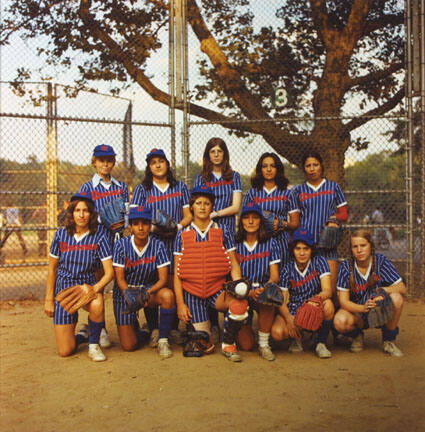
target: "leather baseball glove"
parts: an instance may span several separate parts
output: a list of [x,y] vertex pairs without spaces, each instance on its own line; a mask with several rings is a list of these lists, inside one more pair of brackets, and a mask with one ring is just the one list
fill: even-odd
[[286,222],[282,218],[278,218],[278,223],[277,230],[274,229],[274,224],[275,220],[277,217],[273,212],[265,210],[263,210],[264,223],[267,234],[271,236],[275,236],[282,231],[286,230]]
[[378,288],[376,291],[378,296],[382,296],[384,300],[378,300],[376,306],[367,313],[367,317],[368,323],[370,328],[377,327],[375,328],[381,327],[392,320],[395,312],[395,308],[391,298],[389,294],[382,288]]
[[126,303],[126,310],[122,313],[127,314],[136,312],[145,306],[149,299],[150,295],[147,289],[144,285],[137,286],[133,285],[129,285],[126,290],[121,290],[123,296]]
[[297,326],[310,331],[317,331],[322,324],[324,317],[323,306],[323,302],[320,296],[316,296],[306,301],[302,306],[297,309],[295,316],[294,322]]
[[233,281],[225,282],[223,286],[224,290],[238,299],[246,299],[248,296],[249,292],[251,288],[251,281],[245,278],[244,278]]
[[278,307],[283,304],[283,296],[282,291],[278,285],[274,283],[270,282],[264,285],[264,290],[259,296],[257,302],[262,304],[274,306]]
[[177,224],[172,217],[162,210],[160,209],[156,209],[155,213],[152,219],[152,223],[161,231],[159,232],[167,233],[171,233],[175,234],[177,231]]
[[97,295],[93,289],[93,287],[87,284],[79,285],[72,286],[61,291],[55,298],[55,299],[68,313],[72,314],[76,313],[79,309],[89,303],[96,298],[96,294]]
[[[317,245],[318,248],[329,249],[333,249],[338,247],[342,239],[342,235],[343,231],[340,222],[335,218],[330,218],[326,223],[326,224],[321,231]],[[339,225],[336,227],[327,225],[331,222]]]
[[102,222],[111,232],[116,233],[120,233],[123,231],[125,222],[124,217],[126,211],[124,201],[121,197],[107,204],[99,211],[99,215]]

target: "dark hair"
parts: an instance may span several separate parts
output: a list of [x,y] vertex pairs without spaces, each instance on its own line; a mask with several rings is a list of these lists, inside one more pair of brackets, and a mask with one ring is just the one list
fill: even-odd
[[324,173],[325,171],[322,157],[321,156],[318,152],[314,151],[309,151],[305,153],[304,154],[302,158],[302,168],[305,173],[305,168],[304,168],[306,160],[309,158],[314,158],[318,160],[321,166],[322,173],[321,171],[322,178],[323,176],[324,178]]
[[214,137],[210,139],[207,143],[204,151],[203,158],[202,178],[204,182],[208,182],[212,180],[213,165],[209,157],[209,153],[212,148],[218,145],[224,153],[223,157],[222,170],[222,176],[224,180],[228,181],[232,180],[233,176],[233,171],[230,164],[230,157],[228,149],[226,144],[223,139]]
[[316,246],[314,245],[311,246],[301,240],[295,240],[297,241],[293,241],[289,242],[288,249],[290,253],[291,258],[294,260],[295,260],[294,250],[297,244],[301,242],[302,243],[309,247],[311,250],[311,258],[313,258],[316,254]]
[[371,246],[372,267],[367,281],[368,287],[369,288],[373,289],[376,285],[378,278],[376,274],[376,262],[375,245],[372,239],[372,234],[369,230],[363,229],[356,229],[350,236],[350,252],[351,256],[349,260],[349,272],[350,276],[349,283],[350,290],[353,290],[355,285],[354,276],[354,268],[355,258],[352,252],[351,245],[351,239],[354,237],[359,237],[365,239]]
[[[243,226],[242,220],[244,216],[241,216],[239,219],[237,231],[235,235],[235,239],[236,243],[242,243],[245,239],[246,241],[246,234],[247,234]],[[263,243],[269,239],[270,237],[267,232],[265,226],[264,222],[264,218],[261,217],[261,222],[259,227],[258,236],[258,241],[259,243]]]
[[66,210],[64,224],[65,229],[66,227],[67,233],[71,236],[75,235],[76,230],[76,226],[73,213],[78,203],[82,202],[86,203],[90,214],[90,217],[88,226],[90,234],[94,234],[97,232],[98,224],[98,214],[95,209],[93,203],[87,200],[75,200],[70,203]]
[[251,179],[251,183],[252,187],[259,190],[263,188],[265,181],[262,172],[262,165],[265,158],[270,157],[274,160],[277,170],[275,180],[278,190],[286,190],[289,183],[289,181],[284,172],[284,167],[282,162],[277,154],[272,152],[264,152],[260,157],[255,169],[255,175]]
[[212,207],[214,207],[215,199],[215,198],[208,194],[194,194],[190,197],[189,204],[189,208],[192,214],[193,214],[192,207],[194,203],[196,200],[197,199],[202,196],[210,200]]
[[[152,158],[147,163],[145,171],[145,175],[143,180],[142,183],[146,190],[148,190],[152,189],[153,183],[153,176],[152,172],[150,168],[150,162]],[[168,160],[164,159],[166,161],[167,165],[167,172],[166,176],[167,180],[170,185],[171,188],[175,186],[177,183],[177,181],[173,173]]]

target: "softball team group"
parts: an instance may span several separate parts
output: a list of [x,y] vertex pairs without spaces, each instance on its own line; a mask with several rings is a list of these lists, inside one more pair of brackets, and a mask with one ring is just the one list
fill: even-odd
[[[94,148],[92,163],[96,173],[71,199],[63,227],[56,232],[50,250],[45,305],[45,312],[53,321],[59,356],[68,356],[74,353],[79,345],[88,342],[88,355],[94,361],[105,361],[106,357],[102,349],[112,345],[105,327],[104,288],[114,279],[113,308],[121,346],[126,351],[136,350],[146,343],[157,349],[161,359],[172,357],[171,344],[182,343],[179,328],[192,329],[192,333],[207,335],[193,346],[189,354],[196,357],[213,353],[219,343],[223,355],[232,362],[241,362],[240,351],[258,348],[259,355],[268,362],[276,359],[271,347],[279,341],[290,339],[289,352],[301,352],[308,343],[319,358],[328,358],[332,355],[327,345],[328,336],[332,331],[334,344],[346,344],[353,353],[363,350],[363,332],[368,327],[367,314],[382,298],[377,291],[380,287],[389,293],[395,308],[393,319],[381,328],[384,353],[398,357],[404,355],[395,344],[406,288],[397,270],[388,258],[376,252],[370,231],[357,229],[350,236],[351,257],[339,264],[337,250],[316,247],[323,226],[338,226],[348,219],[347,201],[339,185],[325,178],[324,165],[320,154],[311,151],[303,156],[302,163],[306,182],[289,189],[282,162],[276,153],[265,153],[260,157],[251,180],[252,187],[243,198],[240,174],[232,170],[227,146],[220,137],[208,140],[203,156],[202,172],[197,176],[192,190],[175,178],[163,149],[153,149],[147,155],[144,181],[136,187],[130,202],[127,185],[112,176],[116,153],[110,145],[100,145]],[[91,284],[97,297],[84,307],[88,312],[88,324],[83,324],[75,335],[78,313],[68,314],[54,298],[63,289],[80,284]],[[128,228],[130,235],[119,238],[99,222],[98,214],[105,205],[120,198],[128,205]],[[293,322],[297,309],[315,296],[321,296],[324,320],[316,333],[305,332]],[[143,309],[147,323],[140,328],[138,313],[129,311],[126,296],[132,288],[142,286],[146,297]],[[280,307],[259,303],[258,299],[268,282],[278,284],[283,292],[284,301]],[[239,299],[223,289],[225,281],[248,278],[252,285],[247,299]],[[170,215],[177,224],[177,233],[161,231],[152,221],[158,209]],[[266,229],[265,214],[273,217],[273,236]],[[258,334],[254,334],[252,326],[254,312],[257,312]],[[219,312],[224,314],[220,329]]]

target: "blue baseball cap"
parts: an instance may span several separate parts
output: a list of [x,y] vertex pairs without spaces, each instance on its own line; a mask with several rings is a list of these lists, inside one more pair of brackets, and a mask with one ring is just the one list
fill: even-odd
[[97,157],[108,156],[116,156],[116,154],[111,146],[104,144],[102,144],[95,147],[93,152],[93,156]]
[[91,197],[90,193],[85,191],[81,191],[76,193],[71,197],[70,201],[72,202],[75,201],[83,200],[91,202],[93,205],[94,203],[94,202]]
[[244,214],[249,213],[256,213],[262,217],[263,217],[263,211],[261,207],[257,204],[253,202],[250,202],[243,206],[241,212],[241,218]]
[[215,197],[215,194],[213,190],[213,189],[208,186],[204,185],[200,185],[193,187],[193,188],[191,192],[191,196],[196,195],[203,195],[210,196],[214,201]]
[[159,157],[165,159],[167,162],[168,160],[163,150],[161,149],[154,148],[147,154],[146,158],[146,162],[149,163],[152,158],[155,157]]
[[132,207],[130,208],[129,217],[128,216],[129,221],[137,219],[145,219],[151,221],[152,219],[152,213],[150,208],[142,206],[135,206],[137,207]]
[[293,243],[299,241],[303,242],[309,246],[313,246],[314,244],[313,236],[311,234],[308,229],[304,228],[299,228],[293,233],[292,240]]

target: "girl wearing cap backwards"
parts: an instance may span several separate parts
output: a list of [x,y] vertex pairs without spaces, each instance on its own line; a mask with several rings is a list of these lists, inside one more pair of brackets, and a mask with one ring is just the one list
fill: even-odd
[[363,330],[368,328],[367,313],[377,306],[377,301],[382,300],[382,296],[377,291],[380,287],[389,294],[395,307],[395,312],[393,318],[381,328],[383,343],[383,352],[395,357],[401,357],[404,353],[394,344],[399,331],[398,323],[401,316],[403,305],[403,295],[407,293],[407,289],[401,277],[391,261],[383,255],[375,252],[375,247],[372,239],[372,235],[368,230],[358,229],[351,234],[350,242],[351,250],[351,257],[343,262],[339,269],[337,285],[339,300],[341,307],[335,315],[334,324],[336,330],[345,335],[353,338],[350,348],[352,352],[359,352],[363,350]]
[[[45,313],[54,320],[54,327],[59,356],[69,356],[74,352],[78,344],[87,341],[87,332],[83,331],[75,335],[75,327],[78,320],[78,312],[72,315],[67,312],[54,299],[59,292],[71,286],[87,284],[92,286],[97,297],[84,307],[89,313],[89,357],[94,361],[102,361],[107,359],[99,346],[100,331],[104,326],[104,308],[103,289],[113,278],[112,255],[109,241],[103,229],[98,229],[97,215],[93,202],[86,192],[81,192],[74,195],[66,212],[65,227],[58,230],[55,234],[50,250],[45,302]],[[103,276],[96,281],[95,273],[100,264],[103,269]]]
[[[121,199],[126,207],[128,206],[129,198],[129,194],[127,184],[119,181],[112,176],[112,171],[115,165],[116,159],[116,154],[111,145],[101,144],[94,148],[92,159],[92,165],[96,171],[91,180],[83,184],[80,189],[80,192],[87,192],[93,201],[98,214],[104,206],[115,200]],[[100,340],[100,346],[106,348],[112,346],[106,329],[102,329]],[[114,241],[114,235],[109,229],[104,226],[106,232],[109,238],[112,250]]]
[[329,267],[325,258],[315,254],[313,237],[307,229],[301,228],[294,232],[292,241],[290,245],[290,251],[293,258],[280,271],[280,285],[284,292],[284,303],[279,309],[279,313],[276,317],[272,327],[272,337],[278,341],[289,338],[294,338],[289,348],[289,352],[299,352],[303,350],[301,342],[302,332],[301,328],[297,327],[294,322],[294,317],[297,310],[302,304],[318,295],[323,302],[324,318],[321,327],[316,331],[317,343],[315,351],[319,358],[331,358],[331,353],[326,346],[326,342],[331,326],[334,313],[334,306],[331,300],[332,293]]
[[230,361],[240,362],[241,358],[237,350],[235,342],[237,335],[247,317],[248,301],[236,299],[231,295],[223,290],[223,285],[229,273],[233,281],[241,278],[241,270],[236,257],[234,237],[225,225],[220,226],[209,218],[214,206],[214,193],[211,187],[203,186],[194,187],[191,193],[190,210],[193,215],[193,220],[190,226],[177,233],[174,248],[175,261],[174,284],[178,315],[181,320],[187,323],[191,322],[196,330],[207,332],[210,336],[210,343],[205,346],[200,355],[213,352],[214,346],[211,341],[211,331],[208,316],[208,307],[212,307],[225,313],[222,352]]
[[132,351],[141,346],[142,334],[139,329],[137,312],[127,312],[127,306],[124,296],[126,289],[143,286],[143,290],[148,293],[148,300],[144,306],[160,306],[160,314],[158,352],[162,359],[171,357],[172,353],[168,341],[168,337],[176,312],[174,294],[172,290],[166,287],[170,262],[170,258],[167,250],[162,242],[150,234],[152,213],[150,209],[139,206],[130,209],[129,220],[132,235],[121,239],[114,245],[113,258],[113,263],[116,279],[113,296],[114,302],[114,311],[121,344],[124,350]]
[[[147,165],[145,171],[145,176],[142,182],[135,188],[131,203],[131,206],[143,206],[151,209],[154,217],[158,209],[163,211],[169,215],[178,225],[178,231],[190,224],[192,217],[189,208],[189,202],[190,196],[188,188],[183,182],[176,180],[170,166],[170,164],[163,150],[154,148],[150,151],[146,158]],[[171,257],[170,276],[166,286],[173,287],[173,281],[172,276],[174,269],[173,248],[175,232],[165,233],[158,229],[152,224],[153,233],[156,237],[163,241]],[[148,307],[144,309],[151,336],[150,347],[156,347],[158,342],[158,325],[157,308],[150,308]],[[178,320],[173,325],[172,335],[174,340],[179,341],[180,336],[177,330],[178,326]]]
[[[274,237],[276,238],[281,254],[281,265],[287,264],[289,257],[288,245],[289,241],[289,232],[298,228],[299,224],[299,211],[291,191],[287,188],[289,181],[285,176],[283,164],[277,154],[266,152],[261,155],[256,167],[254,176],[251,180],[252,188],[248,190],[244,198],[244,205],[253,202],[261,207],[263,211],[271,212],[275,216],[274,223]],[[279,225],[283,228],[278,229]]]
[[[241,267],[242,275],[253,283],[249,298],[250,308],[256,310],[258,314],[258,332],[259,354],[268,361],[273,361],[275,357],[269,345],[269,337],[275,314],[275,307],[257,303],[258,296],[264,291],[264,285],[269,282],[279,283],[279,275],[280,252],[276,239],[268,237],[264,226],[263,213],[261,207],[254,203],[250,203],[242,208],[236,239],[236,245],[237,257]],[[250,350],[254,347],[254,340],[251,323],[241,328],[238,337],[238,343],[241,349]]]

